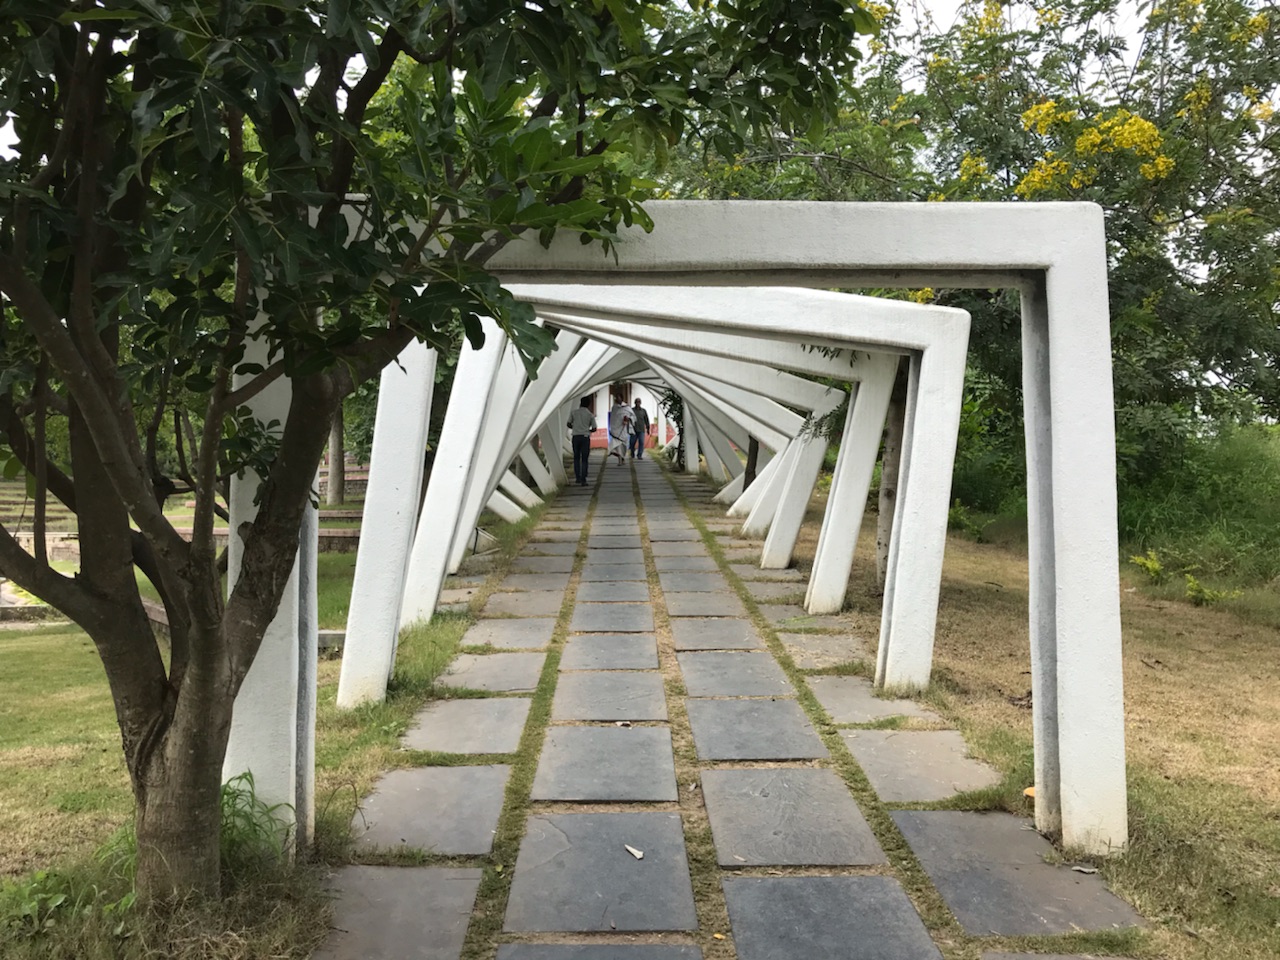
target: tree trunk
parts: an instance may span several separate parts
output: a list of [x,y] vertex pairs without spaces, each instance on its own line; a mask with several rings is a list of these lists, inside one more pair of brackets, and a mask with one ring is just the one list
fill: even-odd
[[903,357],[900,363],[888,410],[879,492],[876,555],[876,578],[878,588],[883,591],[886,577],[894,515],[896,507],[898,483],[905,423],[905,414],[909,360]]
[[[185,678],[180,703],[168,731],[135,782],[137,855],[136,888],[140,901],[153,903],[193,894],[216,899],[221,893],[220,874],[222,759],[225,754],[230,727],[231,698],[223,691],[196,691],[196,685],[208,686],[192,669]],[[204,703],[204,709],[195,709],[188,705],[193,701]]]
[[343,411],[341,403],[335,412],[331,427],[328,446],[329,454],[326,503],[330,506],[339,506],[345,501],[345,457]]
[[759,450],[759,441],[752,435],[749,439],[749,444],[744,473],[744,478],[743,491],[749,488],[756,478],[758,464]]

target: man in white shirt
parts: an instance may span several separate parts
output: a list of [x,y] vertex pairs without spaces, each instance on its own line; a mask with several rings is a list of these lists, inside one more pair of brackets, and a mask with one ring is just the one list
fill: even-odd
[[570,430],[576,483],[580,486],[586,486],[589,463],[589,454],[591,434],[597,429],[597,423],[589,408],[590,398],[582,398],[580,405],[571,412],[567,425]]

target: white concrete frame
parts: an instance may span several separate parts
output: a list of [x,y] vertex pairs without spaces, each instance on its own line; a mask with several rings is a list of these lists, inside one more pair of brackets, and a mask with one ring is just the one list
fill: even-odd
[[1095,853],[1115,852],[1127,843],[1127,822],[1115,479],[1115,443],[1104,222],[1100,207],[1088,203],[900,204],[669,201],[647,204],[654,230],[624,229],[615,261],[563,234],[546,249],[529,239],[510,244],[488,265],[506,281],[606,284],[790,285],[832,288],[905,287],[1011,287],[1021,292],[1025,427],[1027,435],[1030,574],[1030,639],[1034,700],[1037,827],[1061,834],[1065,845]]

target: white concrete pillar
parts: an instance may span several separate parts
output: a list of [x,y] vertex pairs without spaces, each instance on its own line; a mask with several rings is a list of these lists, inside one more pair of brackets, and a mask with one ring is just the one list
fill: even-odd
[[745,488],[740,496],[726,511],[728,517],[749,517],[756,508],[759,501],[769,489],[778,471],[783,465],[792,445],[790,441],[776,456],[770,458],[764,466],[758,469],[756,479],[750,486]]
[[841,609],[855,553],[870,484],[873,474],[898,362],[898,355],[878,355],[874,367],[866,373],[850,403],[811,572],[805,605],[810,614],[836,613]]
[[539,492],[544,496],[551,496],[556,492],[557,486],[549,466],[544,464],[532,444],[526,444],[520,449],[518,456],[521,462],[529,472]]
[[684,432],[681,441],[684,446],[685,462],[685,472],[691,474],[698,474],[700,470],[700,439],[698,435],[694,418],[691,414],[691,409],[686,399],[684,404],[685,414],[683,421]]
[[728,438],[713,421],[715,417],[709,413],[699,420],[699,435],[706,438],[706,447],[714,451],[724,472],[716,478],[726,481],[744,473],[744,467]]
[[463,343],[452,388],[414,538],[405,580],[400,620],[403,625],[430,619],[435,610],[450,558],[450,550],[467,490],[472,481],[479,438],[506,338],[493,321],[485,319],[486,340],[479,350],[473,349],[468,341]]
[[745,471],[736,476],[733,480],[729,481],[713,498],[713,502],[724,504],[730,504],[742,494],[745,484]]
[[754,538],[762,537],[769,528],[776,513],[793,465],[803,444],[798,440],[793,440],[776,462],[777,466],[766,476],[762,474],[752,486],[745,491],[742,499],[750,497],[755,490],[753,502],[742,529],[743,536]]
[[295,813],[297,842],[300,852],[304,853],[313,844],[315,828],[315,745],[319,636],[318,585],[319,526],[318,509],[308,507],[303,514],[298,562],[299,573],[298,664],[298,703],[296,715]]
[[436,351],[416,341],[404,349],[396,362],[385,367],[381,375],[359,549],[356,562],[336,704],[344,709],[385,698],[387,682],[392,671],[410,551],[417,523],[437,359]]
[[[495,491],[486,502],[485,506],[505,521],[511,523],[516,523],[523,519],[526,515],[519,505],[501,493]],[[475,524],[471,524],[467,529],[467,537],[460,539],[459,546],[464,551],[472,541],[470,537],[475,533]]]
[[[761,569],[784,569],[789,566],[801,525],[826,454],[828,444],[826,439],[815,435],[800,441],[801,449],[793,461],[780,497],[778,508],[769,529],[762,552]],[[815,414],[820,416],[830,410],[815,410]]]
[[567,484],[568,480],[564,463],[562,438],[568,435],[564,425],[567,421],[567,417],[562,420],[548,420],[539,428],[538,436],[546,461],[546,465],[557,487]]
[[502,473],[497,486],[521,506],[527,509],[531,509],[539,505],[543,502],[534,491],[509,469]]
[[[223,770],[224,781],[249,771],[253,776],[257,798],[269,805],[281,805],[279,815],[294,828],[299,785],[298,748],[300,672],[305,670],[300,653],[300,564],[295,562],[274,618],[268,626],[253,663],[237,695]],[[247,469],[242,477],[232,476],[229,507],[228,591],[233,590],[240,573],[243,543],[237,531],[257,515],[256,495],[263,478]],[[292,395],[290,381],[282,376],[247,403],[259,422],[286,422]],[[250,339],[246,347],[245,361],[268,365],[268,346],[264,340]],[[234,378],[236,388],[249,380],[249,376]],[[314,570],[308,580],[314,588]]]
[[714,481],[718,483],[724,483],[727,466],[722,461],[718,451],[710,441],[706,422],[694,406],[688,405],[686,409],[686,419],[692,417],[702,452],[707,464],[707,475]]

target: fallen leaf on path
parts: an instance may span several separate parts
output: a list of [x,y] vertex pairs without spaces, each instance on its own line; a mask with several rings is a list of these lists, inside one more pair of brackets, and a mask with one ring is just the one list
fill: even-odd
[[624,844],[625,849],[637,860],[642,860],[644,856],[644,852],[629,845]]

